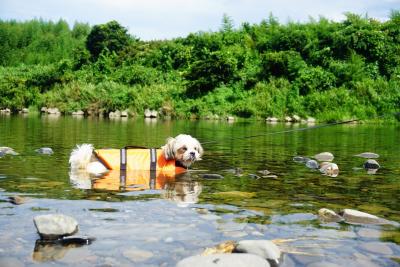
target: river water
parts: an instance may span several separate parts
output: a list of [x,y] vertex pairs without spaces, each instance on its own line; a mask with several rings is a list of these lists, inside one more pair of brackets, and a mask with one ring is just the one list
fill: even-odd
[[[205,248],[214,246],[226,240],[263,239],[274,240],[284,253],[282,266],[400,266],[400,231],[396,223],[400,222],[400,125],[342,125],[276,134],[272,133],[307,127],[299,124],[267,124],[263,122],[189,121],[173,121],[133,119],[115,120],[91,118],[58,117],[29,115],[25,116],[0,116],[0,146],[12,147],[20,155],[0,157],[0,266],[173,266],[183,258],[201,253]],[[146,184],[137,184],[134,177],[128,178],[124,184],[117,178],[91,180],[85,175],[78,176],[70,174],[68,163],[69,154],[76,144],[90,143],[98,148],[107,147],[120,148],[126,145],[158,147],[164,144],[165,138],[186,132],[204,142],[205,153],[202,161],[196,162],[188,173],[162,182],[159,188],[152,189]],[[77,235],[97,238],[92,244],[81,246],[42,245],[35,242],[39,238],[33,223],[33,216],[60,212],[73,217],[80,223]],[[337,212],[346,208],[367,212],[391,221],[392,225],[380,225],[336,223],[325,223],[319,220],[317,215],[319,208],[328,208]],[[333,153],[340,172],[337,177],[329,177],[292,160],[296,156],[310,157],[324,151]],[[381,155],[377,160],[381,167],[374,173],[369,173],[362,167],[366,159],[353,156],[363,152],[373,152]],[[7,198],[16,195],[26,198],[25,204],[12,205]],[[40,155],[34,151],[41,147],[51,147],[54,155]],[[203,174],[221,174],[224,179],[204,179]],[[266,178],[258,171],[270,171]],[[255,135],[259,137],[241,138]]]

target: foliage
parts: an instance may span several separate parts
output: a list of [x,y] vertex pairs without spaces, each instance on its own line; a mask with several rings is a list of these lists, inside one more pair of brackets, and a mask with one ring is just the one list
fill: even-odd
[[107,51],[110,52],[118,52],[122,50],[127,47],[131,39],[125,28],[120,25],[117,21],[111,21],[105,24],[95,25],[91,30],[87,38],[86,42],[86,46],[91,55],[95,60],[103,53]]
[[283,117],[297,114],[304,118],[312,116],[321,121],[329,121],[353,118],[368,119],[400,111],[400,11],[392,11],[390,19],[383,22],[364,16],[348,13],[342,22],[333,22],[324,18],[312,19],[306,23],[296,23],[280,24],[272,14],[258,24],[244,23],[237,28],[229,15],[224,14],[219,31],[190,33],[187,37],[168,40],[141,41],[129,35],[127,29],[115,21],[90,27],[86,24],[76,23],[71,29],[63,19],[56,22],[37,20],[22,22],[0,20],[0,108],[10,108],[16,111],[24,107],[53,106],[67,113],[79,109],[89,112],[103,114],[118,109],[128,109],[135,113],[142,113],[146,108],[167,110],[166,114],[183,118],[196,117],[235,116],[248,118]]

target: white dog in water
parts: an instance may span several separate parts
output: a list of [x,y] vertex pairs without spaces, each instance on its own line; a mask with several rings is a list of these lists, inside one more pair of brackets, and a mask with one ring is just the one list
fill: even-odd
[[[168,162],[175,161],[176,166],[187,168],[196,161],[200,160],[204,150],[198,140],[189,135],[181,134],[173,138],[168,138],[166,144],[161,148],[162,152],[160,156],[164,158],[164,160]],[[69,159],[69,163],[72,171],[84,170],[92,174],[98,175],[108,172],[109,168],[99,161],[94,152],[95,152],[93,145],[89,144],[76,145],[77,146],[72,152]]]

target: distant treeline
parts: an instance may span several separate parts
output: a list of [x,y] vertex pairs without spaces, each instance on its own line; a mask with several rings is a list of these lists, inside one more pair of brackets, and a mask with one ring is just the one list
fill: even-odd
[[370,18],[348,13],[342,22],[335,22],[322,18],[304,23],[293,23],[281,24],[272,15],[258,24],[244,23],[236,28],[229,16],[224,15],[219,32],[195,32],[184,38],[155,41],[142,41],[128,34],[127,29],[115,21],[91,27],[87,24],[77,23],[71,28],[63,19],[57,22],[38,20],[22,22],[0,20],[0,108],[9,108],[16,111],[26,107],[39,110],[42,106],[57,107],[66,114],[79,109],[92,114],[129,109],[132,113],[141,114],[147,108],[160,110],[162,114],[180,118],[220,116],[230,115],[247,118],[285,117],[295,114],[305,118],[310,116],[322,121],[342,120],[353,118],[366,119],[400,110],[400,11],[392,11],[388,21],[382,22]]

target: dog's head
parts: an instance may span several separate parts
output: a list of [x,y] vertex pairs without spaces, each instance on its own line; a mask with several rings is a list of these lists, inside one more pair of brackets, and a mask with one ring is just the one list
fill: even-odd
[[203,153],[203,149],[201,145],[198,140],[189,135],[181,134],[173,138],[168,138],[166,145],[162,147],[164,155],[167,160],[171,160],[173,159],[180,162],[183,166],[188,167],[194,162],[200,160]]

